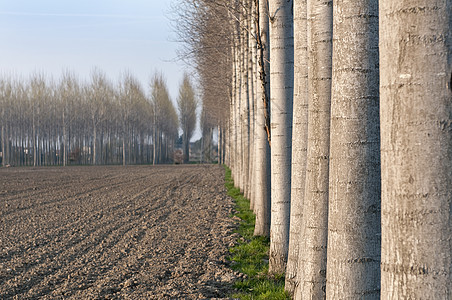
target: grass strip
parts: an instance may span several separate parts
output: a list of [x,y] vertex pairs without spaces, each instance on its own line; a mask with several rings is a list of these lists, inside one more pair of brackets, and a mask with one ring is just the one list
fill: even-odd
[[231,170],[225,166],[226,171],[225,184],[229,195],[235,200],[237,213],[235,215],[242,220],[236,232],[241,236],[238,244],[229,250],[231,255],[231,268],[242,273],[247,275],[245,279],[236,281],[233,286],[238,292],[232,295],[233,298],[244,299],[291,299],[284,290],[284,275],[269,275],[268,270],[269,238],[258,236],[254,236],[255,218],[255,214],[250,210],[250,201],[246,199],[239,189],[235,187],[231,174]]

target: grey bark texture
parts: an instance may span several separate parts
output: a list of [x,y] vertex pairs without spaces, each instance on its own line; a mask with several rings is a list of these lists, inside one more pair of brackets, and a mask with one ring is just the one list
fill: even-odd
[[256,218],[254,235],[261,236],[269,236],[270,232],[271,186],[271,179],[270,174],[271,170],[270,159],[270,149],[265,128],[265,112],[266,108],[264,103],[265,97],[269,97],[269,71],[270,67],[269,62],[269,45],[268,41],[269,27],[269,23],[267,1],[263,0],[259,0],[259,17],[257,21],[259,25],[259,51],[261,56],[259,60],[260,72],[260,82],[257,95],[256,132],[256,143],[257,147],[256,158],[256,177],[255,210]]
[[[243,28],[241,28],[241,60],[240,64],[241,66],[240,70],[241,74],[241,93],[240,97],[241,113],[240,121],[241,131],[241,150],[240,152],[242,156],[241,161],[242,168],[240,189],[246,195],[248,187],[249,163],[249,101],[248,70],[248,35],[247,31]],[[242,12],[242,22],[247,25],[247,19],[246,15]]]
[[307,0],[308,26],[308,63],[309,67],[308,74],[309,105],[308,110],[308,144],[305,195],[303,206],[302,244],[300,248],[298,274],[300,282],[297,287],[294,299],[321,299],[325,297],[326,281],[327,240],[328,208],[329,158],[331,85],[332,51],[332,1],[314,0]]
[[249,163],[247,189],[247,197],[250,201],[250,209],[254,212],[254,197],[253,192],[254,182],[253,178],[255,153],[254,148],[254,105],[255,99],[254,88],[255,78],[254,67],[255,61],[254,61],[256,42],[254,34],[254,10],[253,6],[254,1],[248,1],[250,10],[247,17],[248,21],[248,80],[248,89],[249,111]]
[[250,41],[252,41],[252,69],[253,87],[252,110],[252,132],[251,137],[252,139],[251,143],[252,155],[252,167],[250,177],[251,182],[250,189],[250,200],[252,204],[251,208],[255,213],[256,188],[255,190],[256,182],[256,161],[257,145],[256,134],[257,128],[256,124],[257,114],[257,101],[261,99],[257,97],[257,93],[259,82],[259,76],[257,60],[257,42],[258,28],[255,21],[257,17],[258,9],[258,5],[257,1],[253,0],[251,2],[252,7],[251,28],[252,28]]
[[240,30],[241,29],[237,28],[237,41],[236,45],[237,50],[236,65],[236,121],[236,143],[237,141],[236,150],[236,161],[237,175],[237,179],[235,183],[238,188],[243,191],[242,179],[243,169],[242,135],[243,137],[242,130],[242,92],[242,66],[243,48],[241,42],[241,37]]
[[250,57],[249,38],[249,15],[245,8],[249,6],[249,0],[245,0],[245,6],[243,9],[242,16],[245,28],[242,28],[242,35],[243,39],[242,44],[243,49],[242,92],[243,97],[241,100],[243,104],[242,129],[243,128],[242,138],[243,144],[242,148],[243,158],[243,190],[244,196],[248,198],[249,186],[250,152],[250,82],[250,71],[249,69],[250,65],[249,61]]
[[452,108],[451,74],[452,70],[452,44],[451,40],[452,4],[450,0],[389,1],[383,0],[380,4],[380,84],[381,106],[382,212],[381,299],[452,299]]
[[230,152],[231,160],[231,174],[236,186],[239,181],[238,151],[238,124],[237,122],[238,118],[237,114],[238,98],[238,92],[239,87],[238,82],[238,70],[237,72],[238,64],[238,57],[237,40],[236,35],[234,32],[232,37],[233,45],[231,51],[233,57],[232,60],[232,80],[231,87],[232,85],[231,102],[231,132],[231,138],[230,142],[231,154]]
[[269,0],[270,29],[270,96],[272,147],[271,152],[271,223],[269,269],[269,273],[284,273],[287,259],[289,236],[290,206],[291,155],[292,127],[293,95],[293,23],[292,1],[282,0]]
[[328,235],[327,260],[327,284],[326,293],[327,299],[380,299],[380,251],[381,245],[380,212],[381,208],[380,159],[379,103],[378,0],[364,0],[350,1],[338,0],[333,2],[333,45],[330,146]]
[[307,0],[294,0],[294,88],[292,150],[291,198],[289,248],[286,272],[285,288],[288,293],[293,295],[296,285],[299,247],[300,243],[303,238],[301,235],[302,227],[303,201],[305,194],[306,162],[307,156],[308,108],[308,64],[307,41]]

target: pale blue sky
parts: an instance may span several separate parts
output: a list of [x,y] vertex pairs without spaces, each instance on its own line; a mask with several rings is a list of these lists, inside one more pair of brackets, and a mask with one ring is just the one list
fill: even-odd
[[170,26],[169,15],[172,0],[0,0],[0,72],[13,73],[27,77],[35,71],[42,71],[59,79],[63,69],[72,70],[82,78],[88,78],[93,67],[97,67],[105,71],[109,78],[116,81],[122,71],[128,70],[140,80],[147,92],[150,76],[156,71],[162,71],[166,78],[172,98],[176,97],[184,68],[183,64],[173,62],[176,56],[175,49],[180,46],[174,41],[175,35]]

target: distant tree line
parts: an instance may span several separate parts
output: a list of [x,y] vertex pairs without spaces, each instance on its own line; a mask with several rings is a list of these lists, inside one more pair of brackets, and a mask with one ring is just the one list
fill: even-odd
[[129,73],[124,73],[119,81],[114,84],[102,71],[94,69],[88,82],[82,81],[74,74],[68,71],[63,73],[59,81],[38,73],[30,76],[27,80],[20,77],[4,76],[0,77],[0,149],[2,165],[31,166],[85,164],[153,164],[171,162],[175,142],[179,135],[179,118],[175,108],[171,101],[163,75],[157,73],[153,76],[149,85],[149,96],[145,91],[137,79]]
[[179,52],[179,58],[186,63],[194,70],[194,74],[197,78],[199,96],[201,104],[200,123],[202,138],[201,142],[202,156],[201,160],[208,162],[213,160],[214,132],[218,138],[218,161],[224,164],[226,149],[226,137],[229,119],[230,104],[226,99],[230,99],[232,88],[230,79],[232,75],[230,53],[231,49],[232,35],[230,35],[231,15],[226,6],[234,5],[225,1],[216,2],[210,1],[188,1],[180,0],[174,9],[174,22],[178,35],[178,40],[182,43]]

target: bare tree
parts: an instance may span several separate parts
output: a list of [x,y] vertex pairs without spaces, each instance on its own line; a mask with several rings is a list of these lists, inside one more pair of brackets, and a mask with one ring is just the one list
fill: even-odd
[[97,136],[99,128],[98,128],[103,120],[106,116],[106,110],[107,106],[106,103],[107,99],[111,96],[109,92],[111,90],[109,86],[110,84],[107,80],[106,75],[98,69],[93,69],[91,76],[91,83],[87,91],[89,99],[91,122],[92,120],[92,164],[95,165],[97,164],[98,149],[98,136]]
[[153,162],[154,164],[158,163],[169,162],[169,157],[173,157],[169,152],[172,147],[173,141],[178,137],[178,117],[175,109],[170,99],[166,83],[163,74],[155,73],[151,81],[151,96],[153,107],[153,115],[154,133],[153,137],[154,153]]
[[79,89],[78,82],[73,74],[68,71],[66,71],[62,76],[60,84],[58,88],[59,96],[61,102],[60,109],[61,114],[62,140],[62,147],[61,152],[63,166],[66,166],[68,163],[68,155],[70,147],[70,137],[69,139],[71,125],[74,118],[74,115],[72,110],[73,106],[73,102],[79,93]]
[[179,95],[177,100],[179,115],[179,120],[183,133],[183,139],[184,162],[187,163],[189,162],[189,150],[190,140],[192,137],[196,126],[197,114],[196,116],[197,103],[195,97],[194,89],[189,77],[188,73],[185,73],[181,84],[179,90]]

